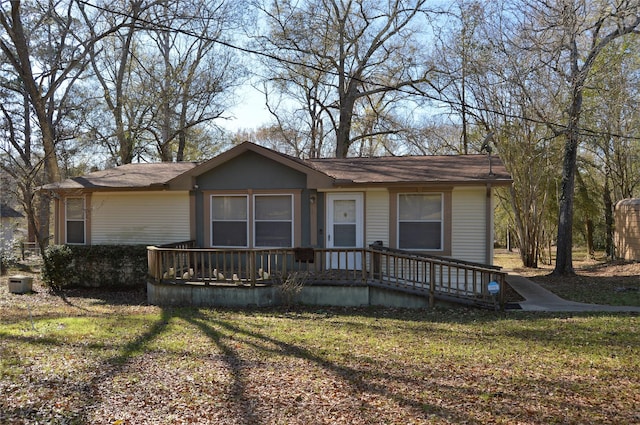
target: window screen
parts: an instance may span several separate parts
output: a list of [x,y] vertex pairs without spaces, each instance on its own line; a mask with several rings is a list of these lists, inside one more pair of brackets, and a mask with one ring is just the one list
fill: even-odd
[[398,246],[400,249],[419,250],[438,250],[442,249],[442,231],[443,227],[442,212],[442,194],[400,194],[398,198]]
[[257,195],[254,197],[255,219],[255,247],[291,247],[293,244],[293,208],[291,195]]
[[212,196],[211,201],[211,208],[212,224],[211,228],[212,246],[235,247],[248,247],[247,196],[241,196]]
[[85,244],[85,211],[84,198],[66,198],[66,243],[71,244]]

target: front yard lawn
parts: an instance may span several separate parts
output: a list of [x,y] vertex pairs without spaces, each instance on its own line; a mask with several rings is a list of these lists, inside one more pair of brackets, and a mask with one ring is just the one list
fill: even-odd
[[64,296],[52,295],[37,285],[35,295],[9,295],[5,284],[0,291],[0,423],[107,424],[477,424],[621,424],[640,423],[640,323],[636,315],[499,313],[460,308],[427,310],[301,308],[291,311],[282,309],[241,311],[187,308],[165,309],[146,305],[143,293],[105,294],[93,291],[66,291]]

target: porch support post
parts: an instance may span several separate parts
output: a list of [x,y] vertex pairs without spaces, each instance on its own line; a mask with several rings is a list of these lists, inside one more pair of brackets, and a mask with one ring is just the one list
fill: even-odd
[[257,251],[253,250],[249,252],[248,261],[248,271],[250,278],[250,283],[252,287],[256,287],[256,277],[257,273],[256,264],[256,252]]
[[148,276],[152,278],[157,283],[159,283],[161,279],[161,275],[159,258],[159,253],[158,249],[154,246],[147,246],[148,260]]
[[491,183],[487,183],[486,187],[485,220],[485,264],[493,264],[493,224],[494,226],[493,217],[493,209],[492,188]]
[[430,308],[433,308],[435,304],[435,267],[433,262],[430,262],[429,265],[429,304]]

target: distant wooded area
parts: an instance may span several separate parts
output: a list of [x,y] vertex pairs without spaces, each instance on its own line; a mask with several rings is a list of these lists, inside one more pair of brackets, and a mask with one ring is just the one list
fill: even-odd
[[[615,202],[640,195],[640,0],[458,0],[446,2],[419,0],[280,0],[95,0],[2,1],[0,16],[0,166],[2,170],[2,202],[21,206],[29,223],[30,234],[44,249],[49,238],[49,195],[36,187],[93,170],[134,162],[205,160],[233,144],[248,140],[301,158],[427,154],[489,154],[501,157],[515,180],[510,190],[500,192],[496,218],[497,242],[518,247],[524,266],[534,267],[556,255],[555,274],[573,274],[572,247],[577,244],[615,256],[613,238]],[[240,131],[228,131],[224,125],[234,107],[245,102],[246,87],[257,89],[272,118],[256,126],[249,116]]]

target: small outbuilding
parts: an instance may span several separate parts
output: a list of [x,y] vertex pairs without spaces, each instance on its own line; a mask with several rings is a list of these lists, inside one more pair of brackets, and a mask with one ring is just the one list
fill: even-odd
[[615,232],[615,243],[617,255],[620,259],[640,261],[640,198],[634,198],[632,199],[625,199],[618,202],[615,207],[615,212],[614,216],[616,229]]

